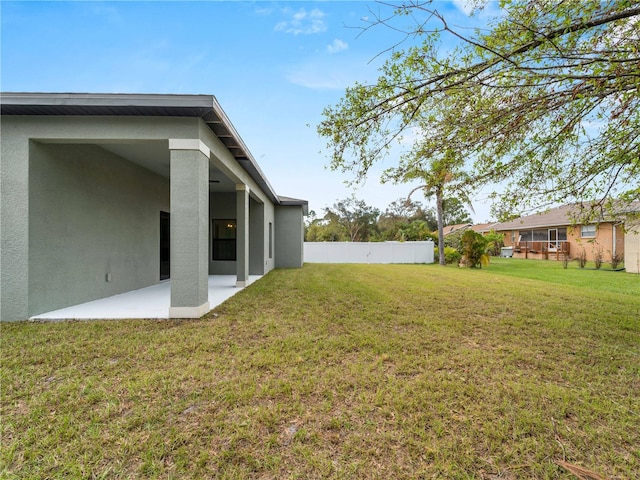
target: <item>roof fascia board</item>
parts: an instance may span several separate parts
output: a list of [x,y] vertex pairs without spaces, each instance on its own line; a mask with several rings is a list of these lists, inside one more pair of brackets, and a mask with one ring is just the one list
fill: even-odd
[[40,93],[18,92],[5,92],[0,95],[0,103],[8,105],[53,106],[59,105],[70,106],[74,105],[87,107],[96,106],[130,106],[179,107],[190,107],[211,108],[213,96],[209,95],[181,95],[159,94],[100,94],[78,93]]

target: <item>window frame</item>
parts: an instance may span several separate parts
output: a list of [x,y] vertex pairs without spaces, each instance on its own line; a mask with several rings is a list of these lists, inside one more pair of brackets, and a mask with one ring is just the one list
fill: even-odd
[[[212,219],[211,228],[212,228],[211,239],[211,261],[237,261],[237,223],[236,219],[228,219]],[[216,227],[218,222],[226,223],[229,228],[229,224],[233,223],[233,237],[227,237],[221,238],[217,237],[218,230]],[[224,256],[221,258],[220,252],[232,251],[234,255]],[[218,247],[222,244],[227,245],[233,245],[232,249],[222,249]]]
[[[595,238],[597,235],[597,225],[595,224],[586,224],[580,226],[580,234],[581,238]],[[587,230],[585,227],[588,227],[588,232]]]

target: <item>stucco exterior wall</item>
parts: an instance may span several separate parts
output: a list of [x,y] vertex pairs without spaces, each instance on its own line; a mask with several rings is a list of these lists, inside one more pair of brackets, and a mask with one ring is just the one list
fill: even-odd
[[298,268],[303,265],[304,257],[303,239],[304,235],[303,212],[302,207],[296,206],[276,206],[275,211],[275,264],[276,268]]
[[29,138],[15,123],[2,120],[2,140],[0,144],[0,275],[0,320],[9,321],[28,319],[28,268],[29,196],[28,192],[29,178]]
[[264,224],[265,226],[264,204],[258,202],[250,198],[249,213],[249,275],[261,275],[265,273],[266,266],[265,261]]
[[30,156],[29,194],[29,316],[159,283],[159,239],[160,211],[169,211],[169,181],[95,145],[40,144],[33,141]]
[[275,205],[270,202],[266,203],[262,204],[262,212],[264,216],[264,223],[262,233],[262,243],[264,251],[263,257],[264,267],[264,275],[275,268]]
[[[251,198],[250,202],[249,239],[250,250],[249,255],[249,275],[264,275],[274,268],[273,256],[268,259],[268,224],[274,222],[273,213],[273,207],[272,203],[263,204]],[[209,211],[210,215],[209,228],[211,232],[213,219],[236,219],[236,195],[232,193],[214,193],[210,194],[210,206]],[[236,275],[236,261],[213,261],[211,245],[209,245],[209,275]],[[208,236],[212,239],[212,233]]]

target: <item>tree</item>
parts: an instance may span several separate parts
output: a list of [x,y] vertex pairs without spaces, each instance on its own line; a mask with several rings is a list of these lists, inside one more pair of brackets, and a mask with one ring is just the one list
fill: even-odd
[[418,201],[411,200],[410,198],[401,198],[394,201],[390,204],[380,218],[388,218],[393,220],[410,221],[424,219],[424,206]]
[[380,213],[378,209],[367,205],[363,200],[359,200],[353,196],[337,202],[330,208],[325,208],[325,220],[336,223],[342,226],[346,232],[350,241],[369,241],[374,235],[376,231],[376,224]]
[[335,221],[330,220],[323,218],[315,218],[307,226],[305,232],[305,241],[316,242],[328,242],[347,241],[348,239],[347,233],[344,227]]
[[464,202],[459,199],[454,197],[443,198],[443,219],[444,225],[453,225],[467,223],[473,223],[470,213],[466,210]]
[[[427,158],[447,146],[473,160],[472,183],[509,181],[509,187],[501,199],[506,210],[521,210],[536,204],[601,199],[595,205],[612,207],[614,196],[627,202],[640,199],[640,62],[640,3],[636,0],[593,0],[554,2],[543,0],[501,0],[503,15],[469,35],[453,28],[430,2],[413,1],[396,5],[394,17],[379,17],[366,28],[384,27],[398,28],[393,21],[416,18],[415,28],[406,32],[407,38],[420,39],[422,43],[403,50],[395,49],[374,85],[354,84],[335,107],[326,107],[317,131],[327,139],[331,154],[331,168],[354,172],[356,179],[364,178],[372,165],[385,155],[394,141],[426,121],[430,141],[423,152]],[[441,54],[438,47],[451,37],[460,43],[454,50]]]
[[404,241],[420,241],[431,240],[437,243],[437,236],[433,234],[427,223],[423,220],[414,220],[410,222],[400,225],[396,234],[396,239]]
[[[416,225],[412,225],[416,222],[425,222],[425,229],[429,230],[428,222],[426,222],[428,213],[424,209],[421,203],[407,198],[403,198],[393,201],[378,219],[378,227],[380,234],[381,240],[415,240],[422,235],[418,232],[422,230]],[[409,225],[414,227],[408,228]]]
[[489,233],[484,236],[487,241],[487,253],[494,256],[499,256],[501,253],[501,249],[504,245],[504,233],[499,233],[492,229]]
[[444,209],[445,193],[456,194],[467,198],[460,186],[466,178],[466,174],[462,170],[464,161],[453,149],[443,148],[441,156],[434,156],[435,152],[425,153],[425,146],[430,143],[425,139],[414,143],[414,148],[409,154],[402,156],[398,166],[387,170],[385,176],[397,182],[403,182],[418,181],[422,184],[410,192],[409,197],[417,191],[421,191],[427,197],[434,196],[436,200],[439,264],[445,266],[446,262],[444,248],[444,230],[445,222]]
[[521,215],[512,211],[502,203],[494,203],[491,207],[491,215],[496,221],[501,223],[510,221],[520,217]]

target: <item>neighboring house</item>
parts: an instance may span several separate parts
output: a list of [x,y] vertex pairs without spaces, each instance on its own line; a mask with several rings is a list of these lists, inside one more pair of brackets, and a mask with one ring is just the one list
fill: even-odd
[[484,236],[485,235],[489,234],[497,223],[493,223],[473,224],[469,223],[452,225],[447,226],[443,228],[444,236],[446,236],[455,233],[461,233],[468,229],[470,229]]
[[483,235],[483,236],[489,234],[493,230],[494,230],[496,225],[498,225],[498,223],[494,222],[491,223],[477,224],[472,225],[471,228],[474,231]]
[[207,292],[208,274],[237,275],[237,286],[244,286],[250,275],[262,275],[277,267],[302,267],[303,258],[303,217],[307,212],[307,201],[278,196],[215,98],[209,95],[151,95],[8,93],[1,94],[2,132],[1,145],[0,320],[22,320],[41,313],[156,284],[166,278],[171,278],[170,318],[199,317],[209,310]]
[[466,223],[462,224],[458,224],[445,226],[443,230],[444,237],[455,232],[463,231],[473,226],[472,225],[471,223]]
[[[625,243],[630,244],[638,234],[637,229],[625,228],[625,221],[629,227],[630,212],[640,210],[640,202],[633,202],[630,211],[621,212],[613,218],[601,218],[597,222],[585,224],[574,224],[573,216],[577,211],[577,205],[566,205],[548,210],[542,213],[523,217],[507,222],[497,224],[492,227],[497,233],[503,233],[505,246],[513,248],[513,256],[517,258],[529,258],[562,260],[566,258],[575,258],[584,251],[588,260],[593,261],[596,254],[600,251],[605,262],[613,256],[623,257],[625,253]],[[634,258],[627,258],[625,262],[628,272],[632,262]]]

